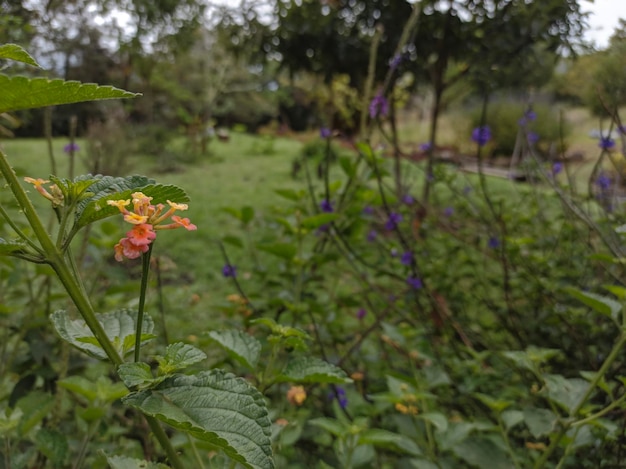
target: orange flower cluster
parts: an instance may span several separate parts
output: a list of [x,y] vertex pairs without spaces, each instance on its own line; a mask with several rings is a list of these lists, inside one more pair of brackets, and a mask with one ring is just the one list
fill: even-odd
[[[124,220],[133,225],[132,229],[126,233],[126,237],[121,239],[119,243],[115,245],[115,259],[121,262],[124,258],[136,259],[149,250],[149,246],[156,237],[156,230],[176,229],[182,227],[190,231],[197,230],[196,225],[192,224],[188,218],[182,218],[173,214],[178,210],[187,210],[188,206],[168,201],[169,209],[165,210],[165,204],[151,205],[152,198],[140,192],[134,192],[132,196],[132,211],[128,210],[127,206],[131,205],[131,200],[108,200],[107,204],[118,208],[124,216]],[[174,223],[160,224],[169,218]]]
[[51,185],[49,188],[51,192],[47,191],[43,184],[47,184],[51,181],[38,178],[24,177],[24,181],[28,183],[33,184],[36,190],[44,197],[52,202],[54,207],[58,207],[63,205],[64,197],[61,191],[56,184]]

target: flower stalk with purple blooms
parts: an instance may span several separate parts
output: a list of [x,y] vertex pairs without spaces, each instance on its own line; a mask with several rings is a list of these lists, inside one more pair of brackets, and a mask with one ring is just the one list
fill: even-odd
[[601,137],[599,141],[598,145],[602,150],[606,151],[610,150],[615,147],[615,141],[609,136],[605,137]]
[[332,132],[329,128],[325,127],[321,127],[323,128],[320,128],[320,137],[323,139],[327,139],[331,137],[332,136]]
[[416,290],[423,288],[423,284],[420,278],[412,276],[409,276],[406,281],[408,285],[412,288]]
[[333,213],[334,209],[332,204],[333,203],[326,199],[323,199],[320,203],[320,209],[325,213]]
[[484,146],[492,137],[491,130],[489,126],[488,125],[477,127],[473,129],[471,139],[480,146]]
[[371,118],[375,118],[379,116],[384,118],[388,114],[389,110],[389,104],[387,100],[384,96],[379,94],[374,97],[370,103],[369,108],[369,113]]
[[74,142],[67,143],[64,147],[63,151],[66,153],[74,153],[78,151],[79,151],[79,145]]
[[225,264],[222,269],[222,273],[225,278],[235,278],[237,275],[236,266],[231,265],[229,264]]
[[385,229],[389,231],[396,229],[398,225],[403,219],[402,215],[396,212],[391,212],[389,215],[387,222],[385,224]]
[[403,265],[409,266],[413,264],[414,259],[413,254],[411,251],[405,251],[402,255],[400,261]]

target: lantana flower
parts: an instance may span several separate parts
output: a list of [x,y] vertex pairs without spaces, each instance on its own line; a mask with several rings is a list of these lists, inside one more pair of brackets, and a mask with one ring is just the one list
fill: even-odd
[[[149,246],[157,238],[156,230],[174,229],[182,227],[189,231],[197,230],[196,225],[192,224],[189,219],[174,215],[175,211],[187,211],[188,205],[167,201],[169,208],[162,204],[152,205],[152,198],[140,192],[136,192],[131,195],[132,199],[108,200],[107,204],[118,208],[123,215],[125,221],[133,226],[114,248],[116,261],[121,261],[125,258],[136,259],[149,250]],[[171,223],[163,223],[169,218]]]
[[51,201],[54,207],[58,207],[63,205],[64,199],[63,194],[56,184],[49,186],[50,193],[43,185],[50,183],[50,181],[39,178],[24,177],[24,181],[28,183],[33,184],[35,188],[42,196]]

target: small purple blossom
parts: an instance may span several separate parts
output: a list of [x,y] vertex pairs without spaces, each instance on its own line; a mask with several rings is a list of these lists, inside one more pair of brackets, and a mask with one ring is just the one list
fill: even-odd
[[417,290],[423,288],[423,284],[420,278],[412,276],[409,276],[406,281],[408,285],[412,288]]
[[474,128],[472,132],[471,139],[480,146],[484,146],[491,138],[492,136],[490,127],[485,125],[486,126],[482,126]]
[[555,162],[552,166],[552,175],[555,176],[562,172],[563,168],[563,164],[560,162]]
[[378,235],[377,231],[375,230],[370,230],[367,235],[367,238],[366,238],[368,242],[374,242],[376,239]]
[[598,146],[603,150],[609,150],[615,147],[615,141],[609,136],[605,137],[601,137],[599,141]]
[[596,179],[595,184],[599,187],[601,191],[607,191],[610,187],[612,182],[610,177],[606,174],[602,172],[599,175]]
[[319,226],[316,231],[316,235],[321,235],[329,232],[331,225],[329,224],[324,224],[320,226]]
[[332,204],[333,203],[326,199],[323,199],[320,203],[320,209],[325,213],[331,213],[335,210],[334,209]]
[[364,215],[371,215],[374,213],[374,209],[372,206],[368,205],[364,207],[362,211]]
[[393,70],[397,69],[400,64],[402,63],[403,59],[403,54],[396,54],[390,59],[389,64],[390,69]]
[[357,312],[356,315],[357,319],[362,320],[366,316],[367,312],[364,308],[360,308]]
[[454,208],[452,207],[446,207],[443,213],[444,213],[444,216],[449,217],[451,217],[454,213]]
[[66,153],[74,153],[78,151],[79,151],[79,145],[74,142],[70,142],[64,146],[63,151]]
[[225,278],[229,278],[230,277],[235,278],[237,275],[237,267],[229,264],[225,264],[222,269],[222,273]]
[[533,145],[538,142],[539,138],[540,140],[539,134],[533,131],[529,131],[527,134],[527,140],[530,145]]
[[344,409],[348,406],[348,401],[345,390],[343,387],[339,386],[335,386],[335,388],[334,392],[329,395],[330,399],[334,399],[336,398],[341,408]]
[[425,152],[426,152],[430,151],[433,147],[432,143],[430,142],[424,142],[426,143],[421,143],[418,147],[420,151]]
[[624,125],[620,125],[618,128],[619,132],[625,135],[626,135],[626,126]]
[[409,194],[403,195],[402,202],[407,205],[412,205],[415,201],[415,199]]
[[468,185],[463,188],[463,194],[465,195],[467,195],[472,191],[472,187]]
[[488,247],[492,249],[496,249],[500,247],[500,241],[497,237],[493,236],[491,236],[488,241]]
[[403,219],[402,215],[396,212],[391,212],[389,215],[387,222],[385,224],[385,228],[389,231],[396,229],[398,225]]
[[411,251],[405,251],[402,255],[400,259],[400,262],[404,265],[410,266],[413,262],[414,259],[413,254]]
[[374,97],[370,103],[369,108],[369,113],[371,118],[375,118],[379,116],[383,117],[387,115],[389,111],[389,104],[387,100],[383,95],[379,94]]
[[332,132],[329,128],[325,127],[321,127],[323,128],[320,128],[320,136],[322,139],[326,139],[331,137],[332,136]]

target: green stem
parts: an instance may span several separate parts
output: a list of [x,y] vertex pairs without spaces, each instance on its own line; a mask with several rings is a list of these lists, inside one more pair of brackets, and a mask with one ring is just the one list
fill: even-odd
[[150,268],[150,259],[153,247],[153,243],[151,243],[147,252],[142,255],[142,275],[138,310],[135,340],[134,359],[135,363],[139,361],[141,344],[142,328],[145,304],[146,293],[148,281],[148,277]]
[[23,239],[26,243],[40,254],[43,255],[43,251],[24,234],[20,229],[13,221],[13,220],[0,204],[0,214],[19,237]]
[[[610,367],[619,355],[626,341],[626,332],[622,332],[620,338],[615,344],[611,352],[602,365],[589,385],[585,393],[580,399],[570,413],[570,417],[575,416],[580,410],[604,376]],[[557,434],[552,440],[547,449],[537,461],[534,466],[535,469],[539,469],[543,467],[569,429],[578,422],[565,422]]]
[[158,421],[153,417],[143,414],[154,435],[157,439],[166,453],[170,464],[175,469],[186,469],[179,457],[178,454],[172,445],[170,440]]

